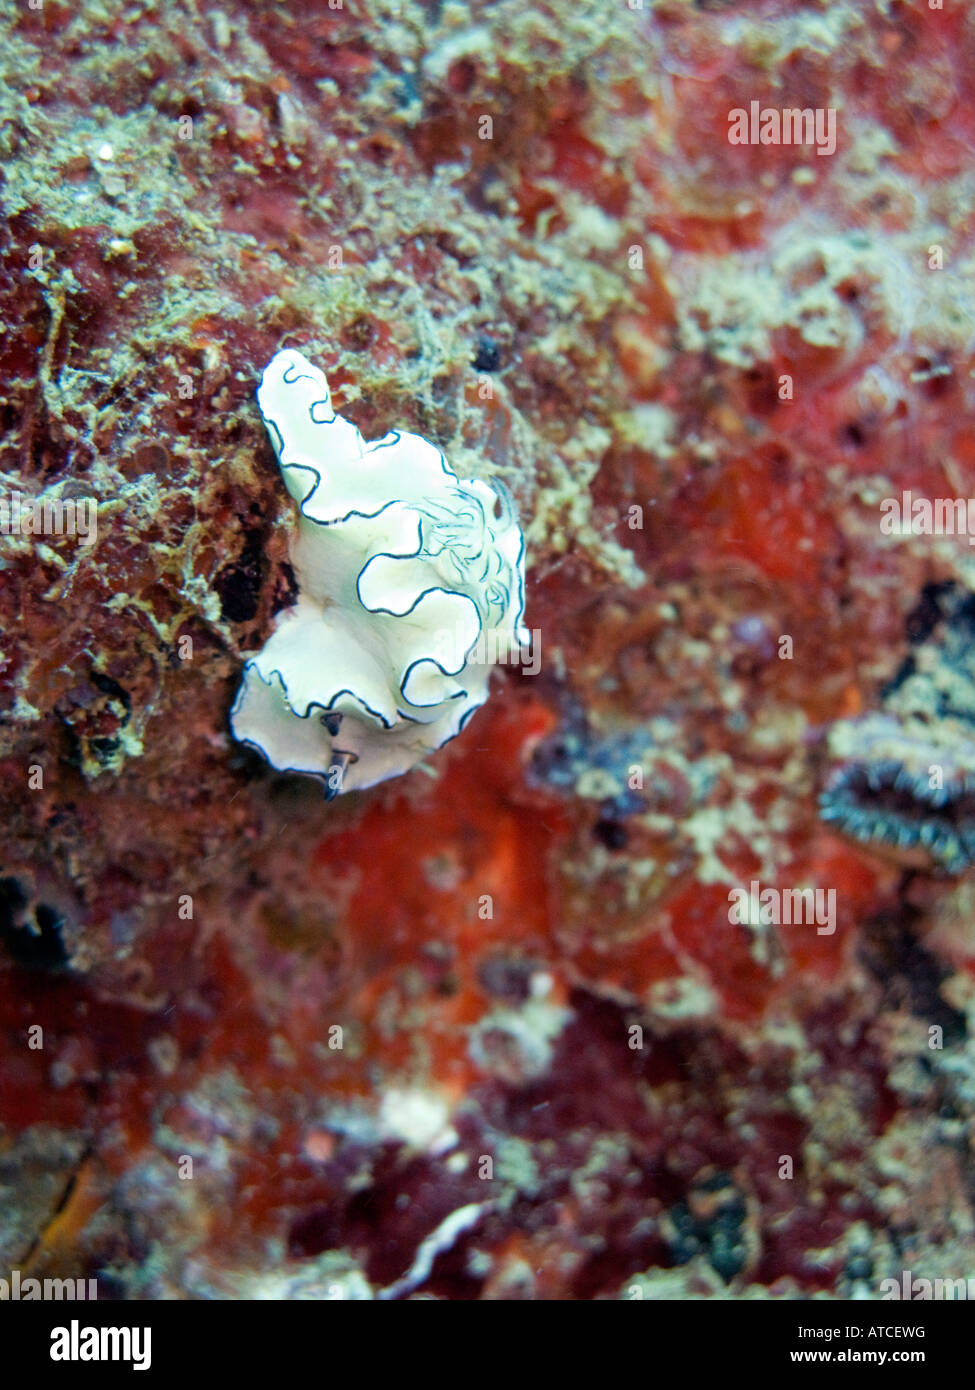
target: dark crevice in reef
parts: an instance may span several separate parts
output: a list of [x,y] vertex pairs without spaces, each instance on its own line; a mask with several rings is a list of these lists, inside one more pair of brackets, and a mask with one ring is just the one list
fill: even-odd
[[905,903],[878,914],[864,924],[859,952],[862,961],[880,983],[885,995],[885,1007],[894,1010],[904,1006],[916,1017],[943,1030],[943,1046],[949,1047],[964,1041],[967,1035],[965,1014],[950,1005],[941,994],[941,984],[952,973],[950,968],[940,963],[917,936],[917,928],[922,918],[920,911]]
[[130,713],[132,703],[130,694],[116,681],[111,677],[100,672],[93,670],[90,678],[93,685],[112,700],[118,701],[123,707],[126,714]]
[[292,566],[286,562],[282,562],[279,568],[279,572],[274,595],[272,601],[271,616],[275,617],[282,610],[293,606],[297,602],[299,591],[296,577]]
[[257,614],[264,577],[264,551],[262,534],[254,533],[248,536],[242,553],[236,560],[223,567],[214,580],[214,585],[220,601],[222,619],[236,623],[251,621]]
[[[924,585],[917,605],[906,619],[906,635],[913,649],[933,642],[937,643],[944,664],[970,677],[975,676],[975,595],[951,581]],[[899,690],[918,670],[917,658],[913,650],[880,692],[881,703]],[[940,714],[956,713],[950,702],[942,699]]]
[[68,956],[60,932],[63,919],[55,909],[45,904],[36,904],[32,916],[28,910],[28,898],[18,880],[12,877],[0,878],[0,944],[6,957],[12,964],[28,970],[57,971],[67,968]]

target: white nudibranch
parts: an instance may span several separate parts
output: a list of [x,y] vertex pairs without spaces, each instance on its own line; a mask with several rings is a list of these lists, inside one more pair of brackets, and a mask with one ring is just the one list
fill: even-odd
[[327,798],[400,775],[459,733],[487,698],[491,665],[527,647],[530,637],[524,626],[524,539],[504,486],[457,478],[438,449],[417,435],[394,431],[368,444],[354,425],[333,411],[326,375],[295,350],[278,352],[264,371],[256,396],[288,489],[300,508],[290,556],[300,591],[295,606],[281,613],[264,648],[247,662],[230,718],[233,737],[258,749],[275,768],[323,776]]

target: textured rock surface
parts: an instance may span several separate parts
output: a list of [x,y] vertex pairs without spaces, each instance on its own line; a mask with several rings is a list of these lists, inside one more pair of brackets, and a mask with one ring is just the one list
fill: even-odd
[[[0,535],[0,785],[5,809],[0,915],[0,1260],[44,1273],[99,1273],[103,1290],[148,1297],[371,1296],[395,1286],[448,1298],[559,1298],[876,1293],[881,1277],[971,1272],[975,942],[971,878],[841,834],[817,809],[853,720],[879,710],[918,646],[931,650],[933,594],[961,614],[975,571],[967,538],[884,535],[878,504],[902,492],[963,498],[971,488],[975,15],[925,4],[472,4],[69,4],[3,2],[0,486],[29,496],[98,498],[98,541]],[[277,775],[230,739],[226,717],[243,663],[294,596],[287,556],[292,518],[253,398],[259,369],[284,345],[324,365],[339,408],[369,439],[403,426],[441,446],[460,475],[508,482],[529,533],[527,625],[542,635],[541,674],[499,673],[496,697],[424,771],[326,806],[313,784]],[[838,109],[838,151],[727,144],[727,113],[752,101]],[[728,889],[751,883],[836,890],[836,930],[728,922]],[[953,788],[973,754],[953,714]],[[426,1274],[418,1252],[435,1230],[443,1237]]]

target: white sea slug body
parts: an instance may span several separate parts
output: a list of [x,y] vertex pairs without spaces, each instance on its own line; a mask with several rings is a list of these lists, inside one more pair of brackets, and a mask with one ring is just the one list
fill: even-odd
[[264,371],[257,397],[288,490],[300,506],[291,557],[300,590],[296,605],[281,614],[265,647],[247,663],[230,718],[234,737],[257,748],[275,768],[323,776],[326,796],[367,787],[406,771],[460,732],[487,697],[491,666],[529,644],[522,622],[524,603],[524,540],[507,494],[480,481],[459,480],[437,448],[415,434],[394,432],[368,444],[354,425],[333,412],[326,375],[295,350],[279,351]]

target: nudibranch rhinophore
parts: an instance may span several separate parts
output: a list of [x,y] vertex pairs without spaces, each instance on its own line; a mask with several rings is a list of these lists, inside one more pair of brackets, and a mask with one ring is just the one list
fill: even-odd
[[278,351],[264,372],[256,396],[287,487],[300,509],[291,555],[300,593],[295,606],[281,613],[265,647],[247,662],[230,718],[233,737],[258,749],[275,768],[323,776],[327,798],[399,775],[461,732],[488,695],[492,663],[512,659],[530,642],[522,621],[525,595],[524,538],[504,486],[457,478],[441,451],[417,435],[394,431],[368,444],[354,425],[333,411],[326,375],[295,350]]

